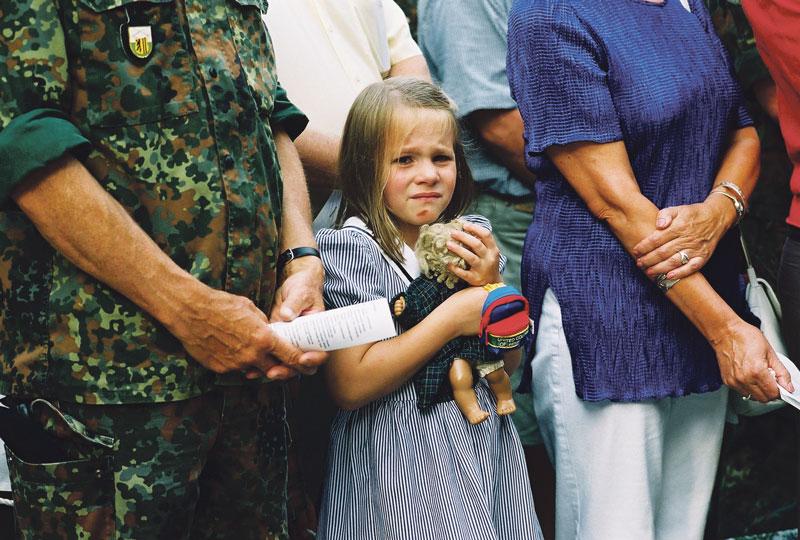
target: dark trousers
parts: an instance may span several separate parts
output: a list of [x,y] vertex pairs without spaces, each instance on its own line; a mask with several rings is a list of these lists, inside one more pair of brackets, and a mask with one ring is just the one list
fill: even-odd
[[[800,366],[800,229],[791,228],[784,245],[778,277],[778,294],[782,309],[782,331],[790,359]],[[800,497],[800,478],[798,478],[798,497]],[[800,420],[798,420],[797,428],[800,432]],[[798,527],[800,527],[800,515],[798,515]]]

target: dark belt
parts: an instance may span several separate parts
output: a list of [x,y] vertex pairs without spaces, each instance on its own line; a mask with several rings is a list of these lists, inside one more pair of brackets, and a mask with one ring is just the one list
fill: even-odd
[[794,226],[788,225],[787,237],[793,240],[794,241],[800,242],[800,228]]

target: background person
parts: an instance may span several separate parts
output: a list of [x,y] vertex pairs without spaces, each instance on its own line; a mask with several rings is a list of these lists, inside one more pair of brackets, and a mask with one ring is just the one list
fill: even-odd
[[[772,533],[797,528],[797,486],[785,480],[796,477],[798,471],[796,422],[795,411],[789,407],[771,414],[753,418],[739,417],[737,424],[726,423],[717,481],[708,524],[708,535],[713,538],[728,538],[762,533]],[[750,257],[759,276],[765,279],[777,290],[777,278],[781,254],[788,226],[785,221],[791,199],[789,184],[792,168],[777,121],[777,100],[775,84],[757,51],[752,30],[738,0],[705,0],[715,29],[731,58],[734,70],[761,144],[759,179],[749,201],[749,209],[740,226]]]
[[794,166],[790,182],[792,200],[787,219],[789,229],[783,251],[778,278],[778,293],[783,313],[782,326],[789,355],[796,363],[800,357],[800,336],[797,331],[800,326],[800,5],[789,0],[777,0],[770,2],[746,0],[742,4],[754,32],[758,49],[776,84],[779,121],[788,154]]

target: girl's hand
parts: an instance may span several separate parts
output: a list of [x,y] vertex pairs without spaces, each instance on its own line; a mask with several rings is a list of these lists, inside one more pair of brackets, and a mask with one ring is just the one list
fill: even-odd
[[779,398],[778,384],[791,392],[794,388],[789,374],[774,352],[761,331],[753,326],[740,320],[728,331],[726,336],[712,342],[717,358],[724,383],[746,397],[765,402]]
[[467,222],[463,222],[464,231],[454,231],[447,246],[451,252],[463,258],[468,265],[469,269],[462,269],[451,265],[449,270],[472,286],[480,286],[501,281],[499,268],[500,258],[500,252],[490,231],[481,226]]
[[447,311],[455,326],[460,336],[475,336],[479,334],[481,317],[483,305],[488,295],[488,291],[480,287],[469,287],[454,294],[446,300],[442,305]]
[[633,248],[633,253],[637,258],[637,264],[651,278],[663,273],[670,279],[684,278],[701,269],[709,260],[722,236],[726,233],[735,219],[735,211],[729,201],[720,196],[714,196],[701,203],[666,208],[659,211],[656,223],[657,229]]

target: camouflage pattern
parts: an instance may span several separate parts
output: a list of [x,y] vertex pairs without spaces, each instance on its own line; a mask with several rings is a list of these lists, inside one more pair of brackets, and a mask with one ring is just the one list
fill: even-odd
[[[798,473],[797,452],[798,445],[793,410],[784,410],[757,418],[741,418],[739,424],[727,426],[722,450],[717,483],[706,538],[726,538],[763,533],[759,538],[778,538],[773,532],[796,528],[797,505],[795,479]],[[761,170],[758,184],[750,200],[750,210],[741,227],[757,273],[775,286],[782,248],[786,233],[785,219],[790,203],[789,179],[792,170],[777,123],[768,116],[755,99],[753,88],[755,84],[769,79],[769,73],[758,55],[753,34],[738,0],[706,0],[716,30],[729,53],[761,141]]]
[[[269,122],[277,83],[271,43],[261,20],[267,0],[19,0],[0,2],[0,130],[22,113],[41,108],[61,109],[94,147],[85,164],[103,186],[174,261],[207,285],[251,298],[261,309],[269,309],[275,287],[275,268],[281,212],[280,172]],[[0,348],[0,393],[92,404],[160,402],[191,398],[214,388],[215,376],[188,358],[177,340],[151,317],[122,296],[76,268],[47,245],[24,215],[14,208],[0,208]],[[150,27],[154,49],[146,62],[133,62],[119,31],[126,24]]]
[[59,437],[73,461],[48,464],[23,463],[9,451],[9,460],[16,513],[22,539],[42,540],[76,538],[92,540],[124,538],[171,539],[189,538],[288,539],[285,522],[286,474],[286,431],[283,389],[278,384],[229,387],[192,399],[164,404],[92,405],[61,403],[58,408],[40,399],[32,406],[40,423]]

